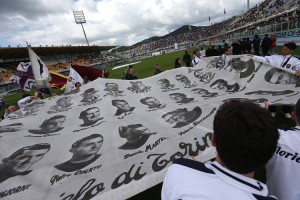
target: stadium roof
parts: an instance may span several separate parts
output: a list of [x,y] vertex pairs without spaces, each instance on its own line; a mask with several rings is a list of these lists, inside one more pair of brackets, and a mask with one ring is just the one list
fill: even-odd
[[[33,51],[40,57],[45,56],[64,55],[69,54],[81,54],[96,53],[100,53],[100,51],[106,51],[116,46],[62,46],[60,47],[32,47]],[[23,47],[18,47],[16,48],[0,48],[0,60],[12,59],[21,58],[29,58],[27,48]]]

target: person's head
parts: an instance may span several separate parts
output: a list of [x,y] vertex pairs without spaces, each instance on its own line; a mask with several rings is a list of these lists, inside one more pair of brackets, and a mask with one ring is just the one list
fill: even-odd
[[160,103],[160,101],[154,97],[147,97],[140,100],[140,101],[142,104],[147,105],[150,107],[155,107],[159,105]]
[[264,77],[267,82],[275,84],[279,84],[283,85],[290,84],[295,84],[297,82],[295,78],[294,79],[294,75],[284,71],[280,69],[275,68],[271,68],[265,75],[265,77]]
[[119,88],[117,84],[115,83],[106,83],[105,86],[107,89],[107,90],[112,91],[118,91]]
[[129,104],[124,100],[112,100],[112,105],[120,109],[125,110],[129,110],[130,108]]
[[7,113],[12,113],[16,111],[17,109],[18,108],[14,105],[11,105],[7,107],[6,110]]
[[79,119],[81,119],[85,122],[83,123],[90,122],[94,122],[100,119],[100,109],[97,107],[92,107],[85,110],[80,113]]
[[186,108],[179,108],[181,109],[177,109],[173,111],[167,113],[162,116],[163,119],[170,124],[173,125],[180,122],[186,122],[188,118],[187,114],[188,112]]
[[11,124],[2,126],[0,126],[0,133],[7,132],[13,132],[17,131],[22,130],[23,126],[23,124],[21,123],[15,123]]
[[63,97],[57,100],[56,105],[61,106],[65,106],[70,103],[70,102],[72,99],[72,97],[68,96],[64,96],[66,97]]
[[80,89],[81,85],[81,83],[80,82],[76,82],[75,84],[75,88],[78,89]]
[[56,130],[61,127],[61,126],[64,122],[66,118],[64,115],[57,115],[43,121],[43,122],[40,126],[41,130],[47,132],[51,132]]
[[78,140],[72,144],[70,151],[72,153],[78,157],[83,157],[81,158],[87,157],[92,155],[96,155],[96,154],[100,149],[103,143],[103,136],[100,134],[92,134],[92,135],[85,137],[79,140]]
[[84,76],[83,79],[83,80],[85,84],[88,83],[89,79],[88,76]]
[[40,144],[36,144],[31,146],[27,146],[20,149],[15,152],[10,156],[9,157],[2,160],[3,164],[8,171],[15,172],[23,172],[28,171],[29,168],[34,164],[43,158],[46,153],[50,150],[50,144],[46,143],[42,143]]
[[160,69],[161,67],[162,66],[158,63],[155,64],[155,69]]
[[224,49],[224,54],[227,55],[232,55],[232,48],[229,46],[225,46]]
[[134,143],[138,141],[144,134],[150,133],[149,129],[145,127],[141,124],[135,124],[131,125],[123,126],[119,127],[119,133],[121,138],[126,138],[128,143]]
[[186,76],[179,74],[180,75],[176,75],[175,78],[177,81],[181,82],[186,84],[190,82]]
[[180,58],[176,58],[175,60],[175,64],[181,64],[181,59]]
[[170,81],[167,79],[162,79],[158,80],[158,83],[163,87],[168,87],[170,85]]
[[213,124],[214,136],[212,140],[213,145],[216,146],[217,152],[217,156],[225,167],[239,174],[246,174],[255,171],[259,167],[265,165],[272,156],[276,148],[279,135],[276,123],[268,111],[256,104],[244,101],[231,100],[233,101],[228,101],[221,105],[214,118]]
[[188,97],[184,94],[182,93],[171,93],[173,94],[169,94],[169,96],[172,100],[177,101],[177,102],[182,101]]
[[199,50],[195,50],[194,52],[193,50],[193,55],[196,55],[194,56],[200,57],[200,55],[201,55]]
[[228,85],[227,81],[226,81],[222,79],[219,79],[215,81],[210,85],[211,88],[216,89],[222,90],[226,90],[228,89]]
[[290,42],[285,44],[284,45],[282,48],[282,52],[281,50],[282,55],[291,55],[296,48],[297,47],[295,43],[294,42]]
[[265,34],[265,37],[268,37],[268,34]]
[[27,111],[38,108],[46,104],[45,103],[45,102],[40,101],[36,101],[32,103],[25,106],[24,111]]
[[259,39],[258,33],[257,35],[256,33],[254,37],[257,39]]

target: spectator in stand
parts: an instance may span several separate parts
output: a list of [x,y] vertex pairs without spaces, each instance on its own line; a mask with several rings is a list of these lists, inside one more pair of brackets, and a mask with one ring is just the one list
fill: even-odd
[[279,129],[280,138],[277,145],[277,149],[272,158],[266,165],[267,179],[267,184],[271,195],[275,195],[279,199],[296,200],[300,200],[299,184],[300,186],[300,172],[299,163],[300,157],[298,154],[300,151],[300,98],[296,103],[294,112],[292,114],[292,118],[296,123],[296,127],[286,129]]
[[176,58],[175,61],[175,68],[180,68],[181,66],[181,59],[180,58]]
[[230,200],[235,199],[252,200],[257,199],[274,200],[277,198],[268,197],[268,189],[266,185],[254,179],[254,173],[260,166],[265,165],[275,152],[277,143],[279,136],[276,123],[267,111],[254,103],[239,101],[226,101],[218,110],[214,118],[213,125],[214,132],[211,141],[216,148],[217,153],[215,162],[208,162],[204,164],[191,159],[181,158],[175,161],[168,170],[164,180],[161,195],[161,200],[188,199],[192,200],[199,199],[211,200],[215,199]]
[[265,36],[262,41],[261,45],[263,53],[263,56],[267,56],[268,54],[268,52],[270,48],[272,43],[271,38],[267,35],[269,34],[265,34]]
[[127,77],[127,80],[133,80],[138,79],[136,75],[135,76],[135,72],[132,65],[129,65],[129,69]]
[[[261,61],[266,62],[281,68],[289,69],[295,71],[295,75],[299,77],[300,75],[300,60],[293,56],[292,57],[293,50],[295,50],[297,46],[294,42],[291,42],[284,44],[281,55],[274,55],[262,57],[258,56],[253,56],[253,58],[258,60]],[[291,107],[289,106],[282,106],[282,111],[285,117],[287,118],[291,118],[291,116],[289,112],[291,111]],[[272,106],[271,105],[269,109],[270,111],[272,116],[275,117],[276,113],[276,107]]]
[[158,63],[156,63],[155,66],[155,70],[154,75],[156,75],[162,72],[161,67],[162,66]]
[[253,39],[252,41],[254,52],[255,55],[259,56],[259,52],[260,40],[259,36],[256,34]]
[[211,49],[211,56],[216,56],[220,55],[218,54],[218,50],[216,49],[215,48],[212,44]]
[[194,56],[192,62],[193,66],[197,65],[201,60],[201,55],[199,50],[195,50],[193,53]]
[[274,55],[275,53],[275,49],[277,45],[276,44],[276,35],[277,34],[273,33],[271,35],[271,54]]
[[186,49],[184,56],[183,54],[183,60],[186,64],[187,67],[191,67],[191,63],[192,59],[190,55]]

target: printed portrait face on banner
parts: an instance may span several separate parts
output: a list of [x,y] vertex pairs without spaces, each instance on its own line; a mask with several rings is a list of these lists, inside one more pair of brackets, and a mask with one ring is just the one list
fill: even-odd
[[212,89],[216,89],[222,91],[230,92],[231,93],[239,91],[240,88],[238,84],[237,83],[230,85],[229,85],[227,81],[222,79],[217,79],[217,80],[213,82],[210,86]]
[[88,126],[92,125],[96,123],[100,120],[104,118],[102,117],[101,119],[100,113],[100,109],[97,107],[93,107],[89,108],[85,110],[80,113],[79,119],[82,119],[84,123],[79,126]]
[[102,135],[100,134],[93,134],[76,141],[76,142],[73,143],[69,151],[73,154],[72,155],[71,159],[61,164],[55,166],[56,169],[67,172],[73,172],[81,169],[89,165],[98,159],[101,155],[102,154],[97,154],[101,148],[102,145],[104,140]]
[[180,128],[185,126],[193,122],[199,118],[202,113],[202,111],[200,107],[196,106],[193,110],[189,111],[185,108],[176,109],[176,110],[169,112],[163,115],[162,117],[165,121],[173,126],[172,128]]
[[45,134],[57,132],[63,129],[65,127],[60,127],[62,126],[66,119],[67,118],[63,115],[57,115],[43,121],[44,122],[40,125],[40,129],[36,130],[27,130],[31,133],[36,134]]
[[193,98],[188,98],[185,94],[181,93],[173,93],[168,95],[170,96],[169,97],[177,103],[181,103],[182,104],[191,102],[195,99]]
[[63,97],[57,100],[56,105],[59,106],[69,107],[73,104],[71,104],[72,97],[70,96],[67,96]]
[[151,135],[156,134],[156,132],[150,132],[150,130],[142,125],[143,124],[133,124],[131,125],[123,126],[119,127],[119,133],[121,138],[125,138],[127,141],[126,143],[119,147],[119,149],[129,150],[132,149],[136,149],[142,146],[146,143],[148,139]]
[[105,86],[106,87],[105,90],[110,91],[118,91],[119,89],[119,88],[118,84],[114,83],[106,83]]
[[141,98],[140,102],[145,105],[146,105],[150,108],[155,108],[160,107],[161,104],[159,100],[154,97],[147,97],[142,99]]
[[236,58],[232,63],[231,66],[234,71],[238,73],[240,73],[240,78],[245,78],[251,76],[252,74],[255,70],[255,65],[253,60],[251,59],[247,61],[246,62],[241,60],[240,58]]
[[214,77],[215,73],[209,72],[204,72],[201,70],[198,70],[194,71],[194,76],[200,80],[198,81],[205,83],[209,83]]
[[214,97],[218,96],[218,93],[216,92],[209,92],[208,90],[201,88],[194,88],[196,89],[192,89],[191,91],[202,96],[203,97]]
[[225,65],[225,59],[221,56],[219,57],[213,58],[215,59],[211,61],[207,66],[207,68],[213,68],[222,69]]
[[286,72],[285,71],[274,67],[275,68],[271,68],[268,72],[267,71],[264,77],[267,82],[274,84],[286,85],[291,84],[296,84],[297,87],[300,83],[300,78],[296,76],[293,74]]
[[19,175],[25,175],[31,172],[30,167],[34,164],[43,158],[45,155],[50,149],[50,144],[46,143],[40,143],[42,144],[38,144],[24,147],[18,150],[8,157],[3,159],[1,164],[0,165],[0,182],[2,182],[11,177],[13,177]]
[[36,102],[32,102],[32,103],[25,106],[24,111],[28,111],[32,113],[35,112],[37,112],[39,108],[45,105],[45,102],[39,101],[34,101]]
[[11,124],[2,126],[0,126],[0,133],[10,132],[14,132],[22,130],[23,126],[23,124],[21,123],[15,123]]

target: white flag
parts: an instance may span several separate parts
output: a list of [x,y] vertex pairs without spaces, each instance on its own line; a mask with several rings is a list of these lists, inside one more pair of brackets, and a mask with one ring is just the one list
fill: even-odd
[[65,91],[66,92],[64,93],[69,92],[74,89],[75,89],[75,84],[78,82],[82,83],[81,84],[82,86],[84,82],[82,77],[71,67],[70,66],[70,71],[69,76],[66,87]]
[[48,88],[48,84],[50,77],[50,75],[47,67],[43,62],[30,47],[28,50],[30,60],[32,67],[32,69],[36,82],[35,86],[38,88]]

